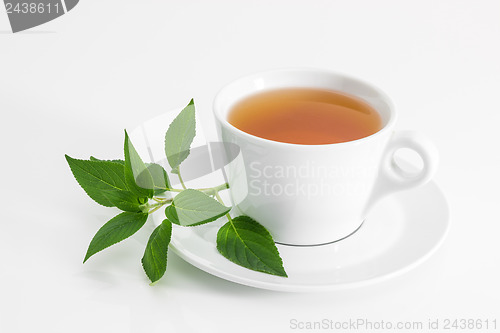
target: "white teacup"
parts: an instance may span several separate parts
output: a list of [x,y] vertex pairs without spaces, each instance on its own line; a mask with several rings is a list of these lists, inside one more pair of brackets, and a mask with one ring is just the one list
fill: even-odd
[[[397,113],[388,97],[376,87],[355,78],[322,70],[298,69],[270,71],[243,77],[224,87],[217,95],[214,102],[214,110],[219,136],[222,141],[240,146],[240,156],[232,162],[227,171],[233,202],[241,212],[251,217],[266,227],[278,243],[294,245],[318,245],[336,241],[351,235],[361,226],[373,204],[385,195],[424,184],[432,177],[438,165],[438,153],[433,144],[417,132],[394,132]],[[366,101],[379,112],[383,123],[382,129],[373,135],[349,142],[317,145],[305,145],[276,142],[251,135],[236,128],[227,121],[228,113],[238,101],[258,92],[275,89],[294,87],[327,89],[348,93]],[[419,154],[423,161],[423,168],[416,174],[410,174],[401,169],[394,161],[394,153],[400,148],[409,148]]]

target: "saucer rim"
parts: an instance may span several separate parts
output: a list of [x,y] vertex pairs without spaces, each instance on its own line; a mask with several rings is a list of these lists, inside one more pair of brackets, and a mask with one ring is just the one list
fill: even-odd
[[[183,251],[179,239],[176,239],[174,231],[172,234],[172,240],[169,247],[181,258],[195,267],[210,274],[231,282],[251,287],[275,291],[292,292],[308,292],[331,291],[364,287],[386,281],[402,275],[414,269],[429,259],[441,246],[444,242],[450,230],[450,213],[449,204],[441,188],[437,185],[435,181],[430,181],[421,187],[429,187],[429,189],[439,195],[442,201],[440,204],[445,221],[443,220],[444,230],[437,241],[423,255],[402,267],[391,272],[365,279],[349,282],[312,284],[308,285],[307,284],[287,283],[286,278],[276,276],[272,276],[273,281],[268,281],[256,280],[250,276],[255,273],[266,274],[248,270],[248,276],[220,267],[202,263],[207,260],[194,255],[187,251]],[[229,261],[227,265],[234,265],[239,268],[243,268]],[[289,246],[287,245],[277,244],[278,250],[282,246]],[[333,243],[328,243],[318,247],[331,245]],[[278,282],[282,279],[282,283]]]

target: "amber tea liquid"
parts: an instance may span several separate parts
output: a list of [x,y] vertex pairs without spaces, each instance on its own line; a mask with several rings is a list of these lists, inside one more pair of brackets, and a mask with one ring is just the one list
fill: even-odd
[[362,99],[338,91],[304,88],[287,88],[267,91],[250,96],[238,102],[231,110],[228,116],[228,122],[237,128],[252,135],[266,139],[287,143],[313,145],[338,143],[356,140],[374,134],[382,128],[381,118],[377,111]]

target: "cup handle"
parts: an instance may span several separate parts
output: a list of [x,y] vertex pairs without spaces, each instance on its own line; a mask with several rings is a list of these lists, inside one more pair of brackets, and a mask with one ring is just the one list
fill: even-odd
[[[434,144],[426,137],[419,132],[411,131],[400,131],[393,134],[384,152],[379,169],[379,174],[366,209],[366,213],[380,199],[390,194],[395,192],[412,188],[425,184],[430,180],[437,170],[439,159],[438,151]],[[411,173],[401,168],[396,162],[394,158],[396,151],[402,148],[408,148],[419,154],[423,161],[423,168],[417,173]]]

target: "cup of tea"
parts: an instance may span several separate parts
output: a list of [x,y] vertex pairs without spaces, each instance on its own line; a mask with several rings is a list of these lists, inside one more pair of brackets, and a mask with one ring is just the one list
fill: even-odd
[[[290,245],[313,246],[337,241],[349,236],[359,229],[375,203],[385,195],[419,186],[430,180],[438,165],[438,154],[434,145],[423,135],[414,131],[394,132],[397,113],[388,96],[378,88],[364,81],[345,75],[322,70],[306,69],[285,69],[253,74],[229,83],[216,96],[213,107],[220,141],[239,147],[239,156],[226,169],[233,203],[242,213],[251,217],[266,227],[276,242]],[[395,153],[401,148],[408,148],[419,154],[424,164],[420,172],[410,173],[398,166],[394,158]]]

